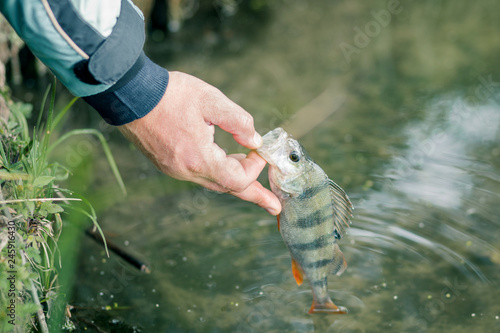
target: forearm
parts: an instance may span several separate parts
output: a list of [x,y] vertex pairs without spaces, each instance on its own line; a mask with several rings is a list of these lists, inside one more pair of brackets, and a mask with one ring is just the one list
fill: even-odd
[[81,0],[73,1],[33,0],[1,0],[0,10],[37,57],[48,66],[60,81],[76,96],[81,96],[98,111],[106,121],[114,125],[121,125],[144,116],[159,102],[165,91],[168,81],[168,72],[147,59],[142,52],[145,37],[143,17],[139,10],[127,0]]

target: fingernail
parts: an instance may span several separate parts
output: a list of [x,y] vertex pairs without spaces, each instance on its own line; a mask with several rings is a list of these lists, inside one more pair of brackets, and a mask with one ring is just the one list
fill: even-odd
[[268,207],[264,209],[270,214],[275,216],[279,214],[279,211],[271,207]]
[[256,146],[256,148],[260,148],[262,146],[263,142],[263,140],[261,136],[258,132],[255,132],[253,139],[254,142]]

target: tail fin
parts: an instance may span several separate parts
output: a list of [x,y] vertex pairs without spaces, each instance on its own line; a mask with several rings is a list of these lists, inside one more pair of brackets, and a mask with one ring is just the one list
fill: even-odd
[[313,301],[311,308],[309,311],[309,314],[319,313],[338,314],[347,314],[348,310],[344,307],[340,306],[340,307],[336,306],[330,299],[324,303],[319,303],[314,300]]
[[341,251],[337,243],[336,243],[332,246],[334,247],[333,256],[334,260],[331,265],[332,265],[333,270],[332,271],[333,273],[339,276],[344,272],[347,267],[347,263],[342,252]]

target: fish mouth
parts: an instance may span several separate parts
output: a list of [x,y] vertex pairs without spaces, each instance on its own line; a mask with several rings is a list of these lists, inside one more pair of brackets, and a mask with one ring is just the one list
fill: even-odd
[[263,145],[256,150],[259,155],[267,161],[270,165],[276,165],[273,156],[279,149],[284,147],[285,143],[289,136],[287,132],[279,127],[269,132],[262,137],[263,141]]

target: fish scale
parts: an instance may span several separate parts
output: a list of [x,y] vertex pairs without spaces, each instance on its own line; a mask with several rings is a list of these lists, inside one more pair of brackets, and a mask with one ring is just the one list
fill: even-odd
[[282,204],[282,210],[278,218],[278,227],[292,258],[292,271],[297,283],[301,285],[305,276],[309,282],[313,295],[313,302],[309,313],[348,313],[345,308],[336,306],[329,297],[327,281],[329,273],[340,275],[345,269],[347,265],[343,255],[337,243],[337,239],[341,239],[344,231],[344,227],[349,225],[353,207],[349,199],[345,193],[339,186],[329,179],[325,172],[309,158],[300,144],[281,128],[277,128],[263,136],[264,145],[256,151],[269,163],[269,177],[272,191],[276,194]]

